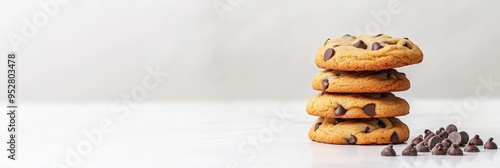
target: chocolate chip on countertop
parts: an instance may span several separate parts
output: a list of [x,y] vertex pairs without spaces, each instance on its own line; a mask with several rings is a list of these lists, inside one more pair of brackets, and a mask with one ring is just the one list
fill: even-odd
[[315,128],[314,131],[315,131],[320,127],[318,126],[322,125],[322,122],[319,122],[315,124]]
[[445,131],[441,131],[438,135],[443,139],[448,137],[449,134]]
[[472,142],[470,142],[465,146],[464,151],[465,152],[480,152],[479,148]]
[[329,48],[325,50],[324,55],[324,61],[326,61],[332,58],[335,54],[335,50],[333,48]]
[[425,136],[424,141],[428,142],[432,137],[437,136],[432,132],[429,133],[425,135],[427,136]]
[[463,151],[459,148],[458,144],[454,144],[447,150],[447,154],[453,156],[459,156],[463,155]]
[[448,138],[446,138],[442,140],[441,143],[445,151],[446,150],[447,150],[451,147],[452,143]]
[[381,152],[381,155],[384,156],[396,156],[396,154],[395,150],[394,150],[392,145],[388,145],[388,146],[384,148]]
[[380,43],[376,42],[374,44],[373,42],[372,49],[373,50],[378,50],[383,48],[383,47]]
[[446,155],[446,151],[444,151],[442,146],[441,144],[437,144],[433,149],[432,147],[431,154],[434,155]]
[[446,130],[442,127],[441,127],[434,133],[438,135],[442,132]]
[[417,156],[417,152],[418,154],[416,147],[415,149],[416,144],[412,143],[410,144],[402,151],[402,155],[405,156]]
[[456,132],[452,132],[448,135],[448,139],[454,144],[456,144],[460,145],[461,143],[461,136],[458,132],[454,131]]
[[424,132],[424,139],[428,138],[430,135],[431,137],[435,135],[433,132],[428,129],[425,129]]
[[322,84],[323,86],[323,90],[322,95],[324,94],[329,86],[329,80],[327,79],[323,79]]
[[435,146],[435,145],[439,144],[442,140],[439,136],[436,135],[434,136],[427,141],[428,143],[429,149],[433,149]]
[[360,40],[353,45],[353,46],[357,48],[367,49],[367,45],[361,40]]
[[374,104],[368,104],[364,106],[363,109],[364,113],[370,116],[371,117],[375,116],[376,113],[375,112],[376,105]]
[[391,142],[395,144],[398,143],[399,143],[399,137],[397,133],[395,132],[394,131],[390,138]]
[[417,147],[419,143],[423,141],[423,137],[424,136],[420,135],[418,136],[411,141],[411,143],[413,143],[417,144]]
[[351,137],[350,138],[346,138],[346,139],[349,144],[356,144],[357,140],[357,138],[353,135],[351,133]]
[[484,145],[484,149],[497,149],[497,145],[494,141],[493,143],[493,139],[491,136],[486,143]]
[[347,111],[346,110],[342,105],[338,104],[338,106],[335,110],[335,114],[338,116],[340,116],[344,115]]
[[476,134],[469,142],[471,142],[475,144],[476,145],[483,145],[483,141],[482,140],[479,136],[479,135]]
[[460,131],[459,133],[461,136],[461,141],[459,145],[466,145],[469,140],[469,136],[468,133],[467,133],[464,131]]
[[424,141],[422,141],[416,145],[416,148],[418,152],[430,152],[430,150],[428,146],[428,143]]
[[330,39],[329,37],[324,43],[325,46]]
[[446,132],[449,134],[452,132],[457,132],[458,131],[457,127],[453,124],[449,124],[446,128]]

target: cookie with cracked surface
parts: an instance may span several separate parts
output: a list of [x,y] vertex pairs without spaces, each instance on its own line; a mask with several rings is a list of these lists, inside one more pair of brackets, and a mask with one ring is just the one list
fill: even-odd
[[405,115],[409,113],[409,105],[407,101],[398,97],[391,93],[365,93],[361,94],[331,93],[320,93],[309,100],[305,110],[309,113],[308,114],[321,117],[334,118],[368,118],[391,117]]
[[405,74],[399,72],[394,69],[388,69],[390,70],[374,71],[346,71],[328,70],[324,70],[320,72],[314,77],[312,85],[313,89],[325,92],[338,93],[378,93],[389,92],[404,91],[410,89],[410,81],[407,79]]
[[320,117],[309,130],[309,138],[314,141],[332,144],[357,144],[361,145],[376,144],[396,144],[405,142],[409,137],[409,127],[397,118],[382,118],[360,119],[337,119]]
[[348,35],[334,39],[328,39],[323,46],[319,48],[315,57],[315,62],[317,66],[324,69],[350,71],[368,71],[389,69],[420,63],[423,59],[423,54],[419,47],[406,38],[395,38],[382,34],[373,36],[363,35],[352,36]]

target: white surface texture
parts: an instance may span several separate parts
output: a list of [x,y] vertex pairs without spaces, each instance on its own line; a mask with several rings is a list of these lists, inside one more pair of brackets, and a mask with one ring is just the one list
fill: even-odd
[[[112,168],[135,167],[214,167],[225,168],[229,165],[236,164],[243,168],[282,167],[320,168],[325,167],[400,167],[404,168],[417,167],[497,167],[500,163],[500,155],[497,150],[485,151],[480,147],[481,153],[467,153],[463,156],[432,156],[428,153],[419,153],[419,156],[411,157],[401,156],[401,151],[407,145],[395,145],[397,157],[389,158],[380,156],[380,151],[386,146],[353,146],[331,145],[313,142],[307,136],[308,130],[317,118],[305,113],[305,100],[289,102],[267,102],[263,101],[247,102],[236,101],[230,102],[144,102],[132,109],[127,117],[120,118],[121,114],[112,112],[107,103],[79,104],[39,103],[26,103],[20,108],[19,147],[18,159],[15,163],[4,158],[0,159],[0,167],[18,167],[55,168],[55,162],[68,165],[65,159],[70,155],[67,148],[75,150],[80,143],[88,140],[81,132],[95,130],[101,120],[106,119],[113,121],[114,131],[104,134],[100,143],[82,151],[90,151],[83,155],[76,167],[93,167]],[[460,115],[455,113],[451,115],[444,113],[458,105],[462,105],[462,100],[410,100],[412,109],[410,114],[400,118],[410,126],[412,139],[428,128],[434,131],[453,122],[457,125],[459,130],[467,131],[470,135],[479,134],[485,142],[489,136],[500,139],[500,120],[498,113],[498,100],[482,101],[474,110],[466,110]],[[451,117],[463,116],[452,122]],[[250,139],[255,139],[256,145],[251,144]],[[255,155],[251,154],[251,149],[255,150]]]

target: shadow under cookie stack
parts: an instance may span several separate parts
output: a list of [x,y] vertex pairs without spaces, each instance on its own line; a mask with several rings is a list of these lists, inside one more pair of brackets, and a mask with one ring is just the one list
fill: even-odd
[[361,35],[354,36],[348,35],[335,39],[329,39],[319,48],[315,58],[315,62],[317,66],[324,69],[315,76],[312,84],[314,89],[322,92],[310,99],[306,109],[309,114],[319,117],[309,130],[309,138],[314,141],[332,144],[396,144],[405,142],[409,137],[409,127],[395,116],[409,115],[409,105],[406,100],[395,96],[392,92],[404,91],[410,89],[410,83],[405,74],[398,72],[395,68],[420,63],[423,59],[423,54],[417,45],[413,44],[408,38],[395,38],[382,34],[373,36]]

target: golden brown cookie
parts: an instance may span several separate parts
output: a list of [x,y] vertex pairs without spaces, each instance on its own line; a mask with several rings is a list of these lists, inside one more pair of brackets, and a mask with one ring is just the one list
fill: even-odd
[[380,34],[375,36],[361,35],[354,36],[346,35],[340,38],[332,39],[328,39],[323,46],[318,49],[315,59],[315,62],[317,66],[324,69],[350,71],[374,71],[394,68],[419,63],[423,60],[423,54],[419,47],[406,38],[393,38],[387,35]]
[[408,126],[396,118],[383,118],[361,119],[337,119],[320,117],[310,129],[309,132],[309,138],[314,141],[333,144],[393,144],[402,143],[408,140],[410,132]]
[[346,71],[328,70],[324,70],[320,72],[314,77],[312,85],[313,89],[325,92],[344,93],[376,93],[391,92],[408,90],[410,87],[410,81],[406,78],[405,74],[399,72],[394,69],[388,69],[390,70],[374,71]]
[[397,97],[391,93],[370,93],[360,94],[326,93],[322,94],[320,93],[309,100],[306,109],[308,114],[322,117],[333,118],[372,118],[401,116],[409,113],[409,105],[404,99]]

